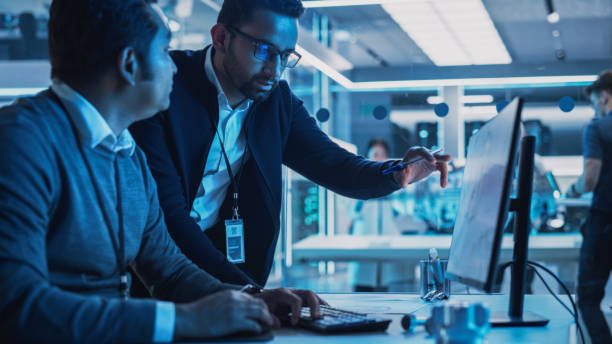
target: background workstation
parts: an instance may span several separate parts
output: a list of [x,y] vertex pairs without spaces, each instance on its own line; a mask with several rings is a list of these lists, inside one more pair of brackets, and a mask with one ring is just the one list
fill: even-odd
[[[441,190],[435,178],[409,187],[383,199],[367,201],[357,215],[358,202],[335,194],[284,168],[282,227],[273,273],[266,287],[284,286],[313,289],[318,292],[350,293],[357,282],[352,272],[356,262],[374,265],[374,290],[401,293],[418,291],[418,260],[426,258],[429,247],[436,247],[443,257],[447,255],[461,188],[464,159],[470,136],[516,95],[526,99],[523,115],[527,132],[537,137],[536,178],[532,205],[530,259],[542,262],[558,273],[573,292],[581,237],[579,230],[586,216],[591,196],[570,200],[559,197],[582,172],[582,130],[594,115],[582,90],[595,79],[597,72],[612,67],[612,2],[596,0],[554,0],[550,9],[545,0],[501,0],[407,1],[403,3],[370,2],[364,5],[322,7],[327,1],[304,2],[308,8],[300,23],[299,52],[304,56],[299,66],[284,75],[310,112],[317,117],[322,129],[348,150],[365,155],[367,142],[374,137],[386,138],[391,147],[390,157],[400,157],[411,145],[437,146],[453,156],[449,187]],[[49,0],[0,0],[0,105],[46,87],[50,82],[45,40]],[[221,0],[161,0],[161,4],[169,18],[174,35],[173,48],[198,49],[210,42],[208,30],[214,23]],[[530,288],[535,295],[526,302],[548,302],[544,286],[535,279]],[[368,235],[348,235],[357,221],[368,228]],[[512,246],[510,237],[504,237],[501,260],[508,259]],[[342,306],[354,296],[345,295],[332,305]],[[612,304],[612,288],[609,283],[605,305]],[[453,283],[454,293],[465,293],[465,287]],[[558,319],[569,329],[569,315]],[[551,300],[551,314],[561,313]],[[507,277],[500,287],[507,290]],[[481,36],[471,36],[477,30]]]

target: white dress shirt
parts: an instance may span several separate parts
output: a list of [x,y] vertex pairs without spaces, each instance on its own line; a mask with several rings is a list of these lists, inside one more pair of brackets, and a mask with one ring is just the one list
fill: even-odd
[[198,224],[203,231],[213,226],[218,220],[220,208],[226,196],[229,187],[231,187],[231,182],[223,156],[219,139],[221,134],[223,144],[234,175],[240,174],[241,165],[244,157],[244,162],[249,157],[245,156],[246,146],[246,135],[243,129],[246,116],[253,101],[248,99],[241,104],[235,109],[231,107],[214,71],[212,60],[212,48],[207,50],[204,66],[207,78],[215,85],[218,93],[219,115],[218,134],[214,138],[205,164],[204,175],[198,190],[190,215]]
[[[74,124],[82,142],[92,149],[104,149],[119,154],[126,154],[130,156],[134,154],[136,143],[127,129],[123,130],[119,136],[115,136],[107,122],[95,107],[81,95],[69,86],[57,79],[54,79],[51,88],[55,94],[59,97],[62,103],[65,107],[71,120]],[[172,302],[160,302],[156,303],[156,308],[153,339],[154,342],[171,342],[174,334],[175,316],[175,307]]]

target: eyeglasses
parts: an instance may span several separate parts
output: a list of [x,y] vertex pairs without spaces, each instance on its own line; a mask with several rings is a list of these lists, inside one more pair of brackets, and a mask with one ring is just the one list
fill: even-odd
[[230,31],[241,36],[252,43],[254,47],[253,54],[256,59],[266,62],[271,62],[276,60],[277,56],[280,56],[280,63],[283,68],[294,68],[302,57],[300,54],[293,50],[289,50],[282,52],[272,44],[264,42],[239,30],[232,26],[228,26]]

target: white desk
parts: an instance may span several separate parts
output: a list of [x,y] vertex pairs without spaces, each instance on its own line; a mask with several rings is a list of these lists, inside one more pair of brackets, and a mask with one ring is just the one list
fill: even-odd
[[[407,333],[401,328],[400,321],[401,317],[398,313],[414,313],[419,317],[429,317],[431,306],[421,301],[417,295],[411,294],[321,294],[321,296],[333,306],[350,310],[372,313],[379,317],[385,317],[393,320],[386,332],[326,336],[300,329],[284,328],[274,331],[275,338],[268,343],[284,344],[282,343],[301,344],[336,343],[346,344],[397,343],[431,343],[435,340],[429,336],[421,326],[413,333]],[[526,295],[525,308],[551,320],[547,327],[522,328],[492,328],[487,335],[487,343],[574,343],[573,320],[567,311],[549,295]],[[508,297],[504,295],[453,295],[451,300],[458,301],[485,302],[492,311],[507,311]],[[567,298],[562,299],[567,302]]]
[[[393,236],[356,236],[352,235],[320,236],[309,237],[293,245],[292,251],[294,261],[322,261],[326,260],[341,261],[392,261],[408,263],[412,262],[416,263],[422,259],[426,259],[429,249],[433,247],[437,249],[441,257],[448,257],[451,241],[451,235],[415,235]],[[562,262],[577,262],[582,241],[581,235],[577,233],[571,234],[546,234],[530,236],[528,256],[530,260]],[[513,235],[504,235],[502,242],[500,261],[507,261],[511,259],[513,248]]]

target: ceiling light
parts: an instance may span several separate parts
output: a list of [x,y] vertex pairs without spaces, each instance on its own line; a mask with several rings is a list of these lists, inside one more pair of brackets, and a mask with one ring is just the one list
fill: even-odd
[[[493,102],[494,99],[492,95],[465,95],[460,98],[462,103],[466,104],[471,103],[489,103]],[[432,105],[435,105],[443,102],[443,98],[439,96],[431,96],[427,97],[427,102]]]
[[0,97],[15,97],[33,95],[46,89],[44,88],[33,88],[29,87],[31,88],[0,88]]
[[303,6],[306,8],[315,8],[336,7],[357,6],[372,5],[376,5],[394,3],[405,3],[410,1],[417,2],[427,1],[425,0],[315,0],[313,1],[302,1]]
[[437,66],[464,65],[503,64],[510,64],[512,60],[481,0],[460,0],[444,1],[428,0],[426,1],[413,1],[398,3],[386,3],[381,5],[388,13],[421,49],[432,61]]
[[339,84],[348,89],[352,88],[353,82],[329,65],[303,48],[297,44],[296,51],[302,56],[302,60],[307,63],[311,65],[335,81]]

